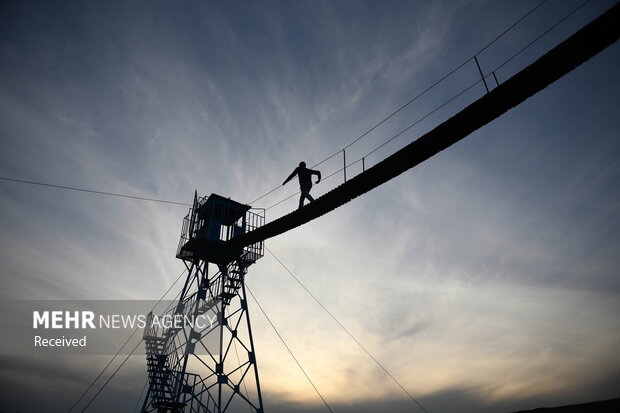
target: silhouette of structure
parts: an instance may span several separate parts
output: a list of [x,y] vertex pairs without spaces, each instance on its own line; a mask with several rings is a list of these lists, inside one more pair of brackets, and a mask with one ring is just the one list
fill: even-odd
[[[247,268],[263,256],[263,242],[239,248],[231,248],[226,242],[264,224],[264,215],[250,211],[250,207],[215,194],[199,199],[195,193],[193,204],[183,222],[182,232],[176,257],[184,261],[188,274],[177,305],[167,314],[172,317],[185,317],[189,320],[212,320],[214,324],[200,323],[190,326],[163,328],[153,322],[154,314],[149,314],[143,337],[146,345],[149,386],[142,408],[142,412],[214,412],[239,411],[264,412],[244,281]],[[209,273],[209,263],[219,270],[213,274]]]
[[[149,389],[143,405],[143,411],[172,412],[180,411],[223,412],[240,405],[253,411],[262,413],[263,406],[244,283],[247,268],[263,256],[263,241],[304,224],[337,208],[408,170],[457,142],[535,94],[612,44],[620,37],[620,3],[616,5],[511,78],[417,140],[308,205],[264,225],[264,215],[251,212],[250,207],[214,194],[199,200],[195,193],[193,205],[184,220],[177,258],[182,259],[189,273],[173,314],[196,315],[210,312],[217,315],[218,322],[214,329],[160,329],[150,323],[144,333],[149,381]],[[241,356],[235,365],[230,355],[238,344]],[[209,275],[209,263],[219,268],[215,275]],[[207,346],[206,341],[214,336],[216,346]],[[285,183],[299,173],[298,167]],[[302,188],[301,206],[305,196]]]
[[542,408],[538,408],[533,410],[514,412],[517,413],[616,413],[620,411],[620,399],[613,399],[611,400],[599,401],[558,407]]
[[287,178],[282,185],[284,185],[292,179],[297,175],[299,180],[300,188],[301,192],[298,209],[302,208],[304,203],[304,199],[307,199],[312,202],[314,199],[309,193],[312,187],[312,175],[318,175],[317,184],[321,181],[321,175],[320,171],[308,169],[306,166],[305,162],[302,161],[296,169]]

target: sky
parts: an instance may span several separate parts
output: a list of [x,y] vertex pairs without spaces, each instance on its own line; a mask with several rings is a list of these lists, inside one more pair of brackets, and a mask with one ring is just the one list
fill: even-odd
[[[216,193],[247,204],[274,188],[279,189],[251,205],[265,208],[268,221],[297,208],[296,182],[280,185],[302,159],[310,166],[337,152],[476,53],[540,2],[488,0],[418,1],[335,1],[126,2],[4,1],[0,6],[0,176],[189,203],[195,190],[202,195]],[[620,394],[620,116],[620,48],[615,44],[516,108],[426,162],[322,218],[268,241],[267,246],[429,412],[504,412],[614,398]],[[187,207],[0,181],[0,298],[4,304],[13,299],[80,300],[159,299],[185,267],[174,256]],[[292,278],[269,252],[249,270],[246,282],[334,412],[421,411]],[[1,403],[4,412],[66,411],[111,358],[104,356],[0,356]],[[481,78],[472,61],[345,151],[349,163],[364,157],[368,168],[484,95],[480,82],[377,151],[365,155]],[[503,62],[581,4],[577,1],[548,0],[526,19],[477,56],[484,74],[494,71],[500,84],[611,6],[613,1],[593,0],[514,59],[499,68]],[[266,412],[326,412],[325,407],[254,303],[249,302]],[[88,411],[133,410],[147,377],[144,356],[133,356]],[[339,154],[318,166],[325,180],[311,190],[316,198],[342,182],[342,158]],[[348,177],[361,173],[360,162],[346,168]]]

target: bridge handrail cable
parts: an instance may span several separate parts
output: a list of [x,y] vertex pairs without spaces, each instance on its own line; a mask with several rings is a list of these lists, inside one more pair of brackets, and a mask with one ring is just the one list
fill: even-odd
[[[492,76],[499,86],[499,82],[496,76],[496,72],[522,53],[593,0],[586,0],[527,44],[512,55],[502,63],[485,75],[480,71],[482,75],[480,79],[459,92],[413,123],[356,160],[350,163],[346,163],[341,167],[323,178],[321,182],[325,181],[329,178],[364,160],[422,121],[448,104],[479,83],[484,82],[488,92],[487,78]],[[314,166],[315,167],[339,154],[370,132],[411,103],[436,86],[466,64],[473,60],[496,41],[504,35],[545,2],[540,3],[485,46],[475,55],[457,67],[417,96],[391,114],[382,121],[371,128],[366,133],[343,148]],[[299,194],[300,190],[264,209],[268,210],[285,202]],[[278,186],[262,196],[259,199],[270,194],[280,187]]]
[[[476,53],[450,71],[442,77],[395,110],[342,148],[315,164],[310,168],[315,168],[336,156],[356,143],[365,137],[380,126],[414,102],[420,98],[450,77],[460,69],[466,65],[509,32],[516,26],[530,15],[547,1],[543,0],[535,6],[513,23],[507,28],[484,46]],[[276,191],[281,186],[277,186],[247,204],[251,205]]]

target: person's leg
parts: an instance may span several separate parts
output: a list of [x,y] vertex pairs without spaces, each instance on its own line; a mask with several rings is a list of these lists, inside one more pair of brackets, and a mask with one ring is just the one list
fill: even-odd
[[309,192],[310,188],[303,187],[299,189],[301,189],[301,192],[299,204],[299,208],[302,208],[304,203],[304,198],[308,199],[310,201],[314,201],[314,199],[310,196]]

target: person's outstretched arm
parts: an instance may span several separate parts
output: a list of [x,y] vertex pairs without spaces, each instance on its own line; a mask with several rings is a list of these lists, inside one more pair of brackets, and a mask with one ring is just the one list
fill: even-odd
[[316,174],[318,177],[316,182],[314,183],[318,184],[319,183],[321,179],[321,175],[320,171],[314,170],[313,169],[312,174]]
[[288,182],[295,177],[298,171],[297,167],[288,178],[284,181],[282,185],[284,185]]

